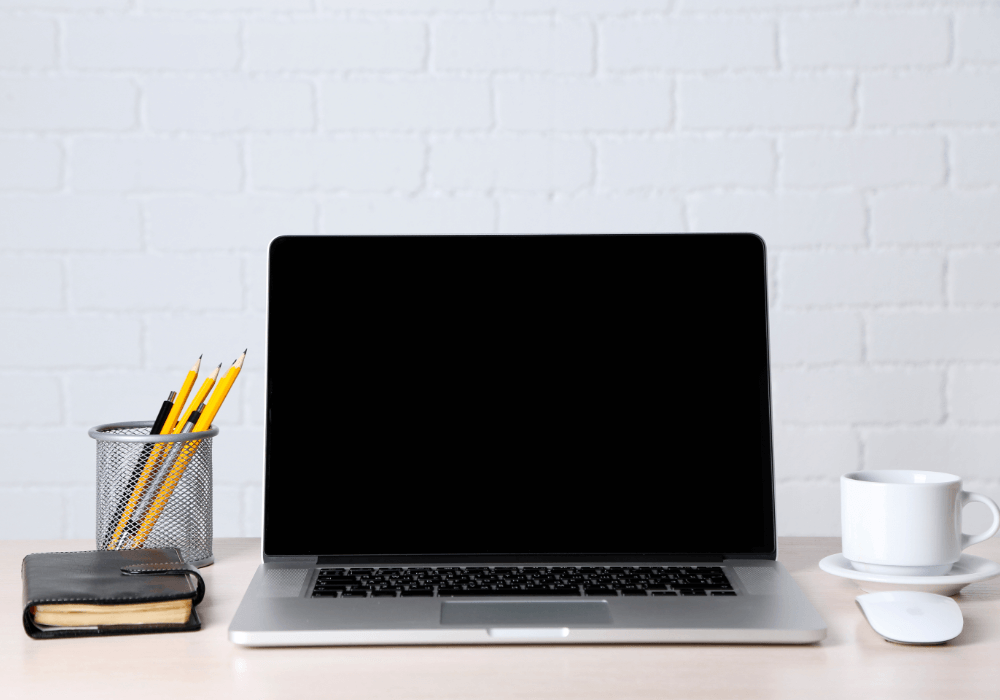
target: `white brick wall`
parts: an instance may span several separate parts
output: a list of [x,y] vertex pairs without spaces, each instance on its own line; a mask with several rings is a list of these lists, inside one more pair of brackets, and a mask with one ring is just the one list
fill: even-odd
[[610,79],[599,81],[588,79],[576,79],[498,78],[494,83],[497,123],[503,130],[520,131],[630,131],[663,130],[671,123],[672,106],[672,84],[669,80],[657,81],[646,79]]
[[0,112],[0,131],[45,131],[52,132],[78,130],[122,131],[136,126],[138,91],[134,83],[125,78],[103,78],[75,77],[51,78],[39,75],[31,77],[0,77],[0,92],[3,108]]
[[867,222],[865,201],[860,192],[825,191],[821,192],[787,192],[778,193],[723,192],[688,196],[688,209],[692,231],[743,231],[764,232],[770,249],[799,248],[822,245],[845,246],[864,246]]
[[322,82],[320,103],[321,127],[325,130],[353,130],[357,131],[386,130],[394,131],[486,129],[492,124],[490,84],[487,79],[428,78],[421,76],[405,81],[384,79],[330,80]]
[[814,188],[849,187],[868,189],[906,185],[942,185],[946,177],[946,144],[943,138],[935,134],[912,134],[856,135],[852,134],[791,136],[783,142],[782,184],[791,188],[806,187]]
[[52,311],[64,308],[64,284],[63,264],[58,259],[17,256],[1,256],[0,261],[0,309],[7,311]]
[[896,305],[941,303],[944,299],[941,281],[944,268],[944,257],[936,252],[858,251],[831,251],[827,252],[789,252],[783,260],[781,302],[790,307],[890,304]]
[[868,351],[871,359],[883,362],[920,362],[939,363],[958,360],[979,361],[1000,361],[1000,345],[997,341],[1000,333],[1000,309],[983,310],[921,311],[877,312],[870,316]]
[[953,166],[957,184],[962,187],[995,185],[1000,179],[1000,134],[960,134],[953,138]]
[[[777,64],[775,37],[776,29],[773,21],[718,19],[689,19],[684,18],[652,22],[647,19],[609,21],[603,26],[602,41],[603,67],[610,71],[648,70],[652,69],[685,71],[722,70],[732,67],[747,68],[774,68]],[[714,47],[711,51],[704,51],[705,46]]]
[[59,144],[50,140],[19,140],[5,138],[0,140],[0,187],[4,192],[21,191],[50,191],[58,189],[61,185],[63,162],[63,154]]
[[431,186],[445,191],[456,190],[487,191],[495,189],[514,192],[577,191],[589,185],[594,179],[593,146],[584,139],[554,139],[537,136],[491,138],[449,139],[436,142],[431,146],[429,164]]
[[107,69],[123,71],[159,69],[192,71],[233,69],[237,66],[240,54],[238,22],[231,20],[194,20],[190,18],[141,18],[107,17],[98,19],[84,18],[71,18],[66,24],[65,55],[67,67],[82,69]]
[[839,368],[775,369],[772,378],[775,404],[783,406],[789,415],[785,422],[792,424],[890,424],[895,423],[932,424],[944,417],[944,409],[941,388],[944,383],[944,372],[928,369]]
[[[768,241],[779,534],[838,534],[838,475],[854,469],[918,467],[963,473],[971,487],[1000,497],[1000,14],[993,3],[815,0],[0,0],[0,395],[10,398],[0,409],[0,537],[89,536],[93,526],[93,445],[85,430],[98,422],[148,417],[200,352],[211,366],[250,346],[247,366],[218,422],[224,431],[216,446],[216,532],[222,536],[259,532],[266,245],[274,235],[346,232],[757,231]],[[24,504],[50,503],[44,514]]]
[[990,65],[1000,61],[1000,44],[996,41],[996,37],[1000,32],[1000,12],[993,12],[988,14],[971,12],[958,17],[956,33],[958,38],[957,45],[957,57],[962,63]]
[[227,133],[242,131],[303,131],[312,129],[315,123],[313,88],[308,82],[283,79],[243,79],[202,78],[184,79],[165,78],[149,80],[146,85],[145,100],[147,122],[151,129],[158,132],[198,132]]
[[442,71],[524,71],[550,73],[585,74],[593,70],[593,31],[589,23],[578,21],[563,21],[555,23],[544,19],[540,21],[502,21],[484,22],[476,20],[445,20],[435,24],[432,42],[434,47],[432,69]]
[[950,258],[949,277],[951,297],[956,304],[1000,304],[1000,277],[997,273],[1000,268],[1000,254],[996,251],[974,251],[954,252]]
[[731,77],[683,79],[679,88],[679,98],[683,108],[680,115],[681,128],[702,129],[806,128],[839,127],[843,128],[851,125],[854,113],[853,82],[849,76],[819,77]]
[[862,122],[867,126],[926,126],[952,124],[975,125],[995,119],[1000,110],[1000,73],[965,73],[955,74],[868,75],[861,82]]
[[246,26],[246,66],[253,71],[323,71],[348,70],[419,71],[423,66],[427,50],[427,28],[422,22],[404,21],[381,22],[373,21],[314,20],[278,21],[272,19],[249,21]]
[[881,192],[872,197],[872,236],[877,244],[934,244],[943,240],[956,244],[988,244],[997,240],[997,223],[1000,219],[1000,200],[995,193],[987,191],[959,192],[944,190],[929,190],[921,188]]
[[57,42],[56,38],[57,24],[52,20],[28,18],[15,18],[11,17],[0,25],[0,68],[49,68],[55,66]]
[[0,196],[0,248],[9,251],[39,250],[54,253],[68,251],[139,250],[142,245],[142,223],[139,203],[120,196],[96,196],[68,194],[50,196]]
[[352,196],[324,199],[322,203],[321,232],[326,234],[347,233],[382,233],[390,231],[400,233],[481,233],[490,231],[495,225],[496,203],[487,197],[479,196],[420,198],[409,198],[385,196],[373,197]]
[[612,230],[627,230],[633,232],[651,232],[683,229],[682,207],[679,200],[667,197],[656,197],[614,196],[602,197],[584,195],[576,197],[556,197],[551,199],[540,197],[511,197],[500,200],[499,231],[503,233],[521,233],[544,232],[552,233],[571,232],[597,233]]
[[83,138],[71,145],[70,184],[76,192],[115,192],[119,193],[192,191],[211,192],[234,192],[240,188],[242,176],[240,144],[234,140],[210,140],[202,138],[164,138],[160,137],[116,138],[101,137],[92,139]]
[[249,157],[252,184],[255,189],[301,193],[305,191],[324,191],[383,192],[387,191],[414,192],[421,187],[426,163],[426,146],[420,138],[387,136],[375,138],[332,139],[316,136],[255,138],[250,142]]
[[817,17],[790,16],[783,24],[784,52],[790,66],[797,68],[860,68],[895,67],[907,68],[942,65],[948,61],[951,39],[948,16],[943,15],[861,14]]
[[598,142],[599,187],[604,190],[690,189],[720,187],[738,187],[761,188],[773,185],[774,169],[776,159],[773,142],[769,139],[740,137],[724,139],[688,138],[663,141],[644,139],[617,140],[603,139]]
[[[77,257],[70,262],[68,273],[71,303],[74,309],[85,311],[238,311],[243,307],[240,258],[226,254],[174,255],[158,255],[102,253]],[[122,288],[130,290],[126,295],[122,293]]]

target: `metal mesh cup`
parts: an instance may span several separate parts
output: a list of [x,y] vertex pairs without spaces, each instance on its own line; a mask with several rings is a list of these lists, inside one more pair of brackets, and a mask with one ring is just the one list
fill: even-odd
[[150,435],[151,421],[106,424],[92,428],[88,434],[97,441],[97,501],[96,540],[99,549],[124,549],[174,547],[179,549],[184,561],[199,567],[213,563],[212,478],[212,440],[220,431],[216,428],[201,432],[172,435]]

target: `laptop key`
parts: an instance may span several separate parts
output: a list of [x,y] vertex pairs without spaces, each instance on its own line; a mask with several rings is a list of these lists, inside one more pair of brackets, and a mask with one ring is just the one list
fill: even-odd
[[433,589],[410,589],[401,591],[400,594],[403,597],[433,597],[434,593]]
[[732,591],[714,591],[710,593],[713,596],[736,596],[737,594]]
[[705,590],[701,589],[681,589],[679,593],[683,596],[706,596],[707,594]]
[[364,590],[347,590],[342,592],[341,597],[344,598],[363,598],[368,596],[368,592]]
[[650,591],[651,596],[676,596],[679,594],[675,591],[665,591],[662,590],[658,591]]
[[626,589],[621,591],[622,595],[627,596],[647,596],[645,589]]
[[377,590],[372,592],[372,597],[396,597],[396,590],[386,590]]

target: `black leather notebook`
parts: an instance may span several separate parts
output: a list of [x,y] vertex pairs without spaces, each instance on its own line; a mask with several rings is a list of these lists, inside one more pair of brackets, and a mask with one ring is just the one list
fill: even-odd
[[183,562],[179,550],[172,548],[110,551],[105,550],[30,554],[22,561],[23,605],[23,624],[28,635],[34,638],[45,638],[136,634],[199,630],[202,624],[195,608],[204,596],[204,582],[196,568]]

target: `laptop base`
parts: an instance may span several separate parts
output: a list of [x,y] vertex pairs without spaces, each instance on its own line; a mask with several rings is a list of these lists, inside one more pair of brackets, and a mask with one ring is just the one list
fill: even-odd
[[391,598],[315,598],[310,595],[321,567],[289,563],[265,563],[258,568],[229,629],[229,640],[243,646],[320,646],[359,645],[645,643],[803,644],[821,641],[826,635],[825,623],[780,563],[764,560],[727,560],[722,566],[737,595],[733,596],[609,597]]

